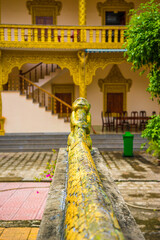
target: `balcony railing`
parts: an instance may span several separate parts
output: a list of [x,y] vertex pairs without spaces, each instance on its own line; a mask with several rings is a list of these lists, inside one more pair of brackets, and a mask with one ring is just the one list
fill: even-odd
[[126,28],[125,26],[102,26],[98,27],[84,26],[57,26],[23,25],[0,25],[0,48],[30,48],[67,49],[65,48],[71,49],[94,48],[110,48],[117,49],[121,48],[124,42],[124,32]]

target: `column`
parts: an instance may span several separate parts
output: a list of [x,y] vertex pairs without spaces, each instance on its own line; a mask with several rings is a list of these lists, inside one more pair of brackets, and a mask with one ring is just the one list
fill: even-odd
[[87,85],[86,87],[85,83],[81,83],[79,86],[79,97],[82,97],[87,99]]
[[83,51],[79,51],[78,53],[79,63],[79,97],[87,98],[87,87],[85,83],[85,77],[86,65],[88,57],[88,54]]
[[2,59],[1,50],[0,53],[0,135],[4,135],[5,131],[4,130],[4,123],[5,119],[6,118],[2,117],[2,98],[1,94],[3,89],[2,80],[2,63],[1,59],[2,61],[1,57]]
[[79,24],[80,26],[85,25],[86,25],[86,0],[79,0]]
[[5,119],[6,118],[2,117],[2,99],[1,94],[3,87],[2,89],[2,85],[0,81],[0,135],[4,135],[5,131],[4,133],[4,123]]

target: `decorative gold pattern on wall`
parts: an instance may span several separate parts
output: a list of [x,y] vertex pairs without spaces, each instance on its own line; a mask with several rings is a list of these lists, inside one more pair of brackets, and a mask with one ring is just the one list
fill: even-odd
[[100,89],[103,93],[103,111],[106,112],[107,110],[107,93],[123,93],[123,111],[126,111],[127,109],[127,92],[129,92],[132,84],[132,80],[130,79],[125,79],[120,71],[120,70],[116,64],[112,67],[112,68],[108,75],[105,79],[99,79],[98,84],[100,88]]
[[29,11],[29,15],[30,13],[32,16],[32,23],[35,24],[36,22],[36,16],[53,16],[53,24],[57,24],[57,16],[60,15],[60,12],[62,8],[62,3],[60,1],[50,0],[34,0],[32,1],[27,1],[26,5]]
[[22,51],[24,52],[16,51],[4,51],[3,54],[2,65],[3,69],[2,80],[3,84],[6,84],[8,80],[8,74],[11,72],[12,68],[17,66],[20,69],[24,64],[29,63],[36,63],[43,62],[47,64],[51,63],[55,63],[59,65],[61,69],[66,68],[68,68],[70,72],[71,76],[73,76],[73,80],[76,85],[79,85],[79,79],[77,75],[78,69],[78,60],[77,53],[75,52],[47,52],[41,51],[37,52],[31,51]]
[[114,53],[115,52],[110,53],[112,52],[108,53],[93,53],[95,54],[90,53],[89,56],[86,68],[87,77],[85,78],[86,82],[85,81],[86,85],[90,85],[92,81],[93,76],[96,74],[96,70],[99,68],[103,69],[109,65],[110,64],[118,64],[125,61],[124,54],[120,52]]
[[[24,52],[16,51],[3,51],[2,54],[2,66],[3,70],[2,77],[2,84],[6,84],[8,80],[8,75],[11,71],[13,67],[17,67],[20,69],[24,64],[29,63],[37,63],[42,62],[47,64],[51,63],[55,63],[59,65],[61,69],[65,68],[69,69],[71,77],[72,75],[73,77],[73,81],[75,85],[81,85],[81,82],[79,74],[79,60],[76,51],[70,52],[60,52],[52,51],[54,52],[34,51],[22,51]],[[97,68],[101,68],[104,69],[108,64],[119,63],[120,63],[126,60],[125,59],[123,55],[124,54],[120,52],[118,53],[89,53],[87,62],[85,66],[85,85],[89,85],[92,81],[92,77],[95,75]]]
[[128,16],[129,10],[134,8],[134,3],[130,2],[129,3],[124,0],[106,0],[104,3],[100,2],[97,3],[97,9],[99,13],[99,16],[103,17],[102,18],[102,25],[105,25],[105,14],[106,10],[108,12],[114,11],[112,12],[116,13],[120,11],[125,11],[126,13],[126,23],[130,22],[129,21],[129,17]]

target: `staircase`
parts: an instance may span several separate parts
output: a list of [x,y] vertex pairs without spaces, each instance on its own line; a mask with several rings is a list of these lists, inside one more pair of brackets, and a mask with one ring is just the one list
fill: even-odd
[[[5,90],[14,91],[20,90],[20,95],[26,95],[27,100],[28,99],[32,99],[33,103],[38,103],[40,107],[44,107],[46,111],[50,111],[53,114],[58,114],[59,119],[60,118],[64,118],[65,122],[69,121],[69,117],[71,112],[72,107],[68,104],[49,92],[44,89],[39,86],[41,86],[45,84],[56,76],[57,76],[56,71],[61,68],[57,65],[53,64],[46,64],[40,63],[33,67],[29,70],[25,72],[20,71],[20,75],[16,76],[12,79],[9,79],[7,89]],[[57,112],[57,109],[59,109],[59,112]],[[28,76],[28,78],[25,77]]]
[[[33,133],[35,134],[7,134],[4,136],[0,136],[0,152],[39,152],[52,151],[52,149],[59,150],[57,149],[62,148],[67,147],[67,143],[68,133],[55,134],[51,133],[37,134]],[[123,139],[122,134],[107,134],[103,135],[97,134],[91,135],[91,136],[93,143],[93,147],[97,147],[101,151],[123,151]],[[140,137],[140,134],[135,134],[134,137],[134,151],[139,151],[140,149],[141,144],[145,142],[145,140]]]

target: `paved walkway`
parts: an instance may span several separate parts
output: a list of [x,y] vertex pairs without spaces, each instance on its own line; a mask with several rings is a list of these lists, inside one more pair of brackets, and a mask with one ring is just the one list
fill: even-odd
[[38,177],[44,170],[48,161],[50,163],[55,161],[57,156],[57,153],[53,154],[53,152],[39,152],[25,153],[19,152],[17,153],[0,153],[0,181],[26,181],[30,180],[33,181],[35,177]]
[[0,228],[0,240],[36,240],[36,239],[38,232],[39,229],[37,228]]
[[160,166],[153,165],[153,159],[147,155],[143,153],[135,153],[133,158],[122,157],[122,153],[118,152],[102,152],[102,154],[106,162],[106,163],[112,174],[112,176],[118,185],[118,187],[131,212],[144,235],[147,240],[160,240]]
[[18,182],[20,183],[0,183],[0,220],[10,221],[11,220],[41,220],[42,218],[43,213],[49,189],[50,183],[22,183]]
[[[0,240],[17,240],[36,239],[37,231],[38,231],[35,227],[32,231],[31,225],[35,224],[35,226],[39,225],[46,199],[49,183],[25,182],[26,181],[33,181],[34,177],[38,177],[40,173],[44,171],[47,162],[55,161],[57,155],[50,152],[46,152],[44,153],[0,153],[0,228]],[[160,240],[160,211],[158,210],[160,207],[160,167],[153,164],[150,157],[144,154],[136,153],[134,158],[123,158],[121,152],[102,152],[104,158],[127,204],[145,236],[146,240]],[[39,221],[36,225],[33,220]],[[25,226],[25,228],[15,228],[18,227]],[[9,182],[11,181],[21,181],[19,182]],[[5,226],[12,227],[6,229]],[[6,191],[6,190],[11,189],[13,190]]]

